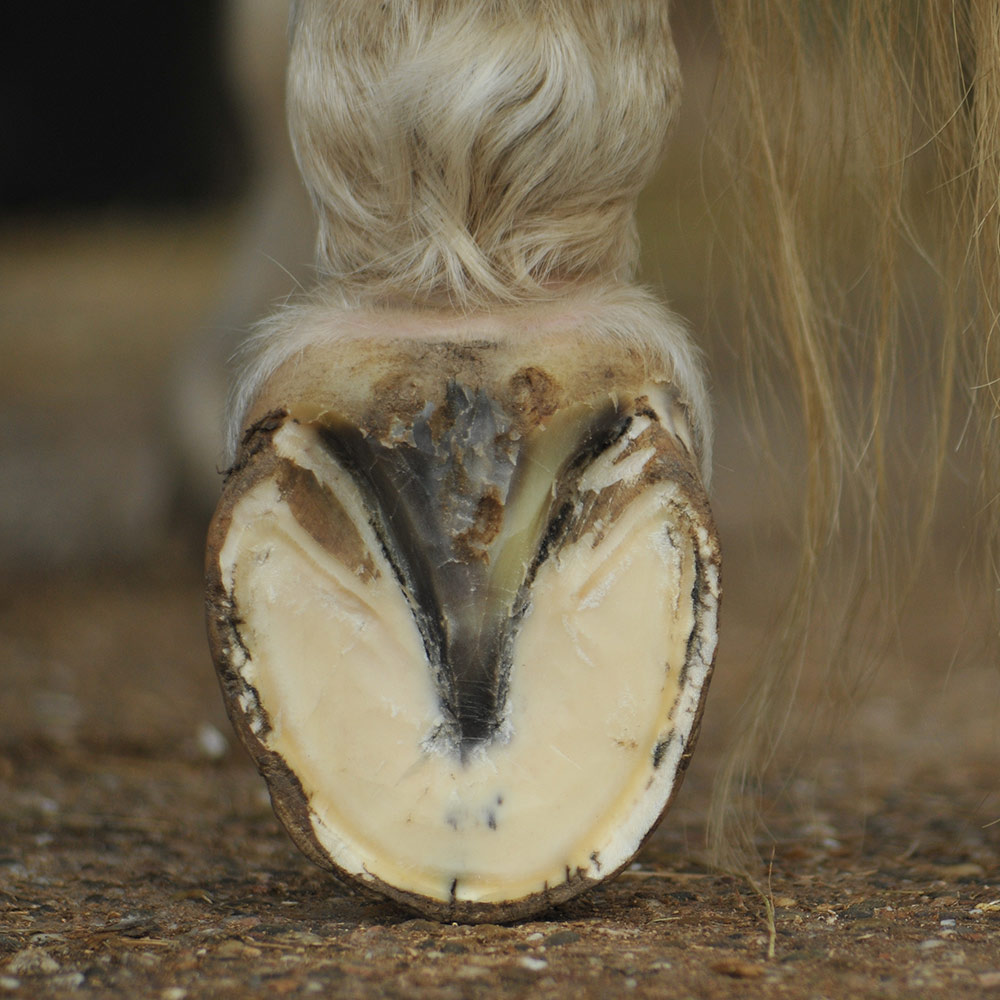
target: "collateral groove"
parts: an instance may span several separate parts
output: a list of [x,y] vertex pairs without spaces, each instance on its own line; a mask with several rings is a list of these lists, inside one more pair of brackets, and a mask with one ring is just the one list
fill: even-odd
[[502,726],[515,640],[530,603],[530,591],[540,567],[567,541],[580,502],[578,479],[590,464],[627,434],[634,418],[611,403],[598,409],[562,465],[537,546],[512,600],[491,605],[488,545],[480,558],[470,558],[468,539],[480,521],[485,496],[497,505],[496,520],[501,525],[518,493],[514,472],[522,451],[534,443],[511,436],[511,418],[486,393],[452,382],[442,407],[428,406],[415,418],[408,435],[384,441],[348,422],[330,418],[316,429],[325,448],[349,473],[362,492],[372,528],[412,611],[439,696],[445,722],[431,741],[445,740],[464,761],[471,751],[493,739]]

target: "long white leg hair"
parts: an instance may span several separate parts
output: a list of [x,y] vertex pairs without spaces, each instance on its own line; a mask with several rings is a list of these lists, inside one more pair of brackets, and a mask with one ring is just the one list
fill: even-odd
[[[800,559],[790,597],[763,663],[716,793],[712,835],[717,857],[747,856],[753,825],[752,799],[788,718],[810,631],[820,594],[839,593],[840,625],[826,636],[829,652],[809,657],[835,695],[856,688],[890,636],[927,549],[942,483],[955,461],[978,487],[978,521],[967,548],[980,553],[981,592],[1000,596],[1000,68],[1000,6],[991,0],[944,0],[920,5],[888,0],[851,0],[847,3],[739,0],[715,5],[721,48],[720,109],[713,147],[729,175],[730,244],[742,313],[742,340],[757,408],[780,386],[791,386],[803,468],[797,537]],[[851,633],[860,634],[869,654],[847,651]],[[987,601],[995,635],[1000,605]]]

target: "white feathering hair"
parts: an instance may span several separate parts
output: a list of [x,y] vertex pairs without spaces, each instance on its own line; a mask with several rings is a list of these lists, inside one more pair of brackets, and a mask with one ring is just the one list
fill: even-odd
[[309,347],[356,339],[424,335],[429,327],[436,339],[445,334],[460,340],[499,336],[508,341],[535,339],[549,331],[576,336],[581,346],[614,345],[642,356],[651,370],[669,370],[677,401],[685,411],[692,449],[697,458],[706,489],[711,480],[712,416],[702,354],[692,341],[683,322],[645,290],[628,285],[593,286],[549,306],[539,305],[529,311],[530,323],[519,322],[516,307],[475,315],[451,314],[450,322],[435,310],[423,314],[389,309],[378,310],[358,309],[331,292],[317,292],[304,302],[290,303],[259,324],[245,347],[246,365],[232,395],[227,430],[227,465],[234,462],[247,415],[258,393],[280,367],[302,356]]

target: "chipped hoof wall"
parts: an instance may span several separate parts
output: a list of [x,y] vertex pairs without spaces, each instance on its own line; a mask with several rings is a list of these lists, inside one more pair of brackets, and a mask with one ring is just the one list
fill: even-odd
[[524,351],[495,343],[448,350],[412,341],[370,346],[356,343],[320,352],[310,370],[333,371],[350,392],[275,377],[226,486],[209,538],[209,634],[231,718],[268,782],[276,811],[307,856],[347,878],[439,919],[498,920],[519,918],[575,895],[628,864],[676,791],[692,748],[714,656],[719,589],[717,540],[679,411],[667,385],[627,355],[594,375],[573,348],[549,349],[527,366]]

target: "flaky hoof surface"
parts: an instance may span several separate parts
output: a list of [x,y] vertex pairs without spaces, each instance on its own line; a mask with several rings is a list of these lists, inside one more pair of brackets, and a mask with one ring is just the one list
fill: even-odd
[[372,344],[359,341],[317,349],[276,374],[259,400],[211,528],[208,551],[208,622],[213,651],[231,718],[269,785],[276,812],[307,856],[352,881],[442,920],[518,919],[568,898],[626,866],[667,807],[692,751],[716,645],[720,569],[717,541],[682,414],[669,384],[626,351],[587,358],[570,343],[531,350],[490,341],[440,345],[404,339]]

